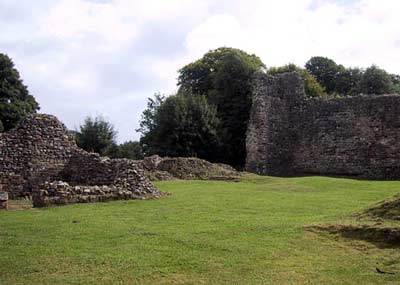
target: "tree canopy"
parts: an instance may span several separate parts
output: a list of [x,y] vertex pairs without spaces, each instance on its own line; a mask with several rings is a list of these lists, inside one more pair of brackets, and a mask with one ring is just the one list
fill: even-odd
[[391,75],[384,70],[375,65],[372,66],[365,69],[356,68],[346,68],[342,65],[339,65],[331,59],[324,57],[312,57],[305,65],[306,68],[326,90],[328,94],[341,95],[373,94],[378,95],[400,91],[400,86],[399,77],[395,75]]
[[116,136],[117,134],[112,124],[104,119],[101,115],[94,118],[88,116],[84,121],[84,123],[80,126],[78,131],[76,131],[76,139],[78,146],[89,152],[96,152],[102,155],[106,155],[114,150],[111,149],[114,148],[116,144]]
[[329,94],[335,91],[336,86],[335,82],[339,72],[339,68],[337,64],[332,60],[325,57],[321,57],[312,57],[305,65],[305,67],[317,80],[326,90]]
[[363,74],[359,83],[359,93],[366,94],[386,94],[392,92],[392,79],[388,73],[385,70],[381,69],[375,65],[370,66],[372,67],[367,68]]
[[144,156],[143,151],[141,144],[137,141],[129,141],[116,146],[116,150],[114,154],[111,156],[114,158],[125,158],[129,159],[138,160],[143,159]]
[[15,127],[20,120],[30,113],[34,113],[39,109],[39,105],[30,93],[20,77],[19,73],[15,67],[11,58],[4,54],[0,54],[0,130],[3,126],[4,131],[7,131]]
[[[153,103],[160,100],[159,96],[154,99],[149,98],[149,103],[142,119],[142,124],[145,120],[150,128],[145,128],[141,129],[142,135],[141,141],[146,155],[157,154],[164,156],[196,156],[211,160],[215,160],[216,150],[218,147],[218,141],[217,130],[219,122],[216,116],[216,111],[214,107],[210,106],[204,96],[196,96],[183,89],[180,93],[168,97],[159,105]],[[150,113],[155,115],[148,116]]]
[[264,63],[255,55],[251,55],[241,50],[232,48],[223,47],[208,52],[200,59],[183,67],[179,72],[178,84],[180,88],[180,92],[183,90],[190,90],[194,96],[205,96],[209,104],[216,107],[216,115],[219,121],[218,136],[222,146],[219,158],[221,162],[228,163],[235,166],[240,166],[244,165],[246,155],[245,146],[245,138],[252,100],[252,77],[255,72],[263,71],[265,67]]

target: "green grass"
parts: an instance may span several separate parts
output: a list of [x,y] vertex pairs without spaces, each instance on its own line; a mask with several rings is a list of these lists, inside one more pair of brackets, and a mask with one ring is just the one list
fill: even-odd
[[382,250],[367,242],[348,240],[326,234],[317,234],[304,229],[305,225],[329,223],[348,221],[348,216],[400,191],[400,182],[362,181],[322,177],[276,178],[248,175],[240,182],[194,181],[172,181],[155,183],[162,190],[173,194],[160,200],[138,201],[121,201],[105,203],[81,204],[52,208],[0,212],[0,284],[216,284],[400,284],[400,273],[394,275],[376,274],[375,267],[400,272],[400,249],[387,248]]

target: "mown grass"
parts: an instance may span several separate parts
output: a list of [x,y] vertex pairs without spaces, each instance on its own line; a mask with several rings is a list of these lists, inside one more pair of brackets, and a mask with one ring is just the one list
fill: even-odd
[[400,272],[400,249],[392,248],[380,249],[367,242],[347,240],[325,234],[318,234],[305,230],[304,225],[332,223],[348,220],[349,215],[400,192],[400,182],[362,181],[347,179],[319,177],[277,178],[246,175],[241,182],[193,181],[172,181],[156,183],[159,188],[173,194],[163,199],[144,201],[121,201],[105,203],[83,204],[53,208],[0,212],[0,284],[339,284],[400,284],[400,274],[390,275],[376,273],[375,267]]

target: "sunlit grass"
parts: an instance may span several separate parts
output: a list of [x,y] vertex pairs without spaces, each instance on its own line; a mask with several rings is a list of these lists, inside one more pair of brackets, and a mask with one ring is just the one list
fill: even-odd
[[160,200],[138,201],[123,201],[75,205],[53,208],[0,212],[0,284],[152,284],[156,283],[177,284],[394,284],[400,283],[400,273],[395,275],[376,274],[376,266],[400,271],[399,249],[379,249],[367,242],[346,240],[324,234],[320,235],[305,230],[305,225],[343,221],[352,213],[359,211],[371,204],[392,196],[400,190],[400,182],[361,181],[346,179],[320,177],[276,178],[247,175],[239,182],[203,181],[172,181],[156,183],[157,187],[173,194]]

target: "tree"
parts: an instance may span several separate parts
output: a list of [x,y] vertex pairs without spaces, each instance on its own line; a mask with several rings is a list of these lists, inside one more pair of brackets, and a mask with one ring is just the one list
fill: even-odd
[[187,90],[195,96],[205,96],[209,104],[215,107],[220,124],[218,131],[218,135],[222,144],[222,148],[219,160],[234,166],[243,166],[245,161],[246,154],[245,143],[245,137],[252,101],[252,78],[255,72],[263,71],[265,66],[259,58],[255,55],[250,55],[238,49],[222,47],[208,52],[200,59],[183,67],[179,72],[178,84],[180,88],[180,92],[183,90]]
[[339,70],[336,78],[335,85],[335,93],[342,95],[356,95],[358,92],[358,86],[363,74],[363,71],[359,68],[345,68],[344,66],[340,65],[339,66]]
[[[141,131],[142,135],[141,142],[144,146],[146,150],[146,155],[157,154],[164,156],[196,156],[213,161],[218,147],[218,137],[217,135],[218,121],[215,108],[209,105],[204,96],[195,96],[187,91],[182,90],[179,94],[171,96],[165,99],[161,105],[156,108],[150,121],[146,122],[153,127]],[[153,107],[153,104],[149,104],[144,114],[149,114],[148,109]],[[142,121],[149,118],[149,116],[143,115]]]
[[76,132],[76,139],[78,146],[90,152],[96,152],[102,155],[106,155],[115,151],[116,139],[116,132],[112,124],[104,119],[102,116],[98,116],[94,119],[90,116],[88,116],[83,123]]
[[142,147],[140,143],[136,141],[131,141],[123,143],[117,146],[116,154],[111,157],[118,158],[125,158],[129,159],[138,160],[143,159],[144,156]]
[[148,98],[147,108],[143,111],[140,122],[140,128],[135,130],[138,132],[145,134],[149,133],[156,127],[155,122],[155,117],[158,109],[162,104],[165,100],[165,95],[164,95],[160,93],[155,93],[154,95],[154,99],[152,98]]
[[395,93],[400,94],[400,75],[393,74],[389,75],[391,76],[392,85],[391,92]]
[[323,87],[319,84],[315,77],[307,70],[299,67],[294,64],[290,64],[280,67],[272,67],[268,69],[267,73],[273,75],[280,73],[291,72],[296,72],[300,75],[304,82],[305,93],[307,97],[322,97],[325,95],[325,91]]
[[8,131],[17,125],[19,121],[30,113],[34,113],[39,110],[39,106],[32,95],[31,95],[21,79],[19,74],[12,61],[7,55],[0,53],[0,120],[3,126],[4,131]]
[[392,79],[390,75],[384,70],[375,65],[370,66],[372,67],[367,68],[363,74],[361,79],[359,83],[358,92],[364,94],[373,94],[377,95],[390,93],[393,87]]
[[332,60],[325,57],[317,57],[313,57],[306,63],[305,67],[317,80],[326,90],[328,94],[334,93],[336,90],[336,81],[337,77],[340,72],[340,67]]

